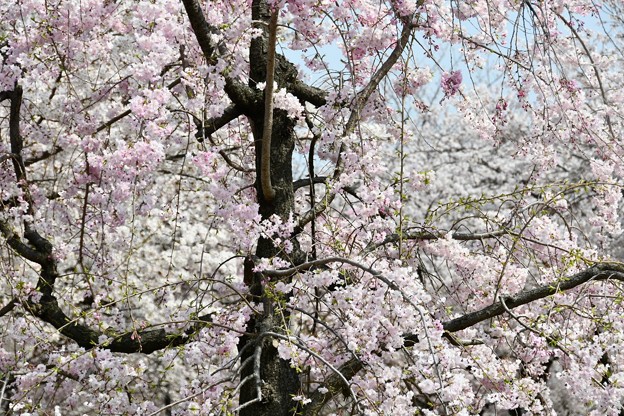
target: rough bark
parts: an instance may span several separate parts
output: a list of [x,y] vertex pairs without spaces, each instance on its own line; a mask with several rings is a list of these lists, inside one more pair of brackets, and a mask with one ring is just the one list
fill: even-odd
[[[287,318],[270,297],[265,295],[265,286],[261,275],[254,273],[250,286],[250,290],[256,301],[263,304],[263,315],[255,317],[248,323],[247,332],[254,335],[242,338],[239,347],[242,351],[242,362],[248,363],[242,371],[241,380],[251,379],[242,386],[239,403],[243,407],[240,412],[240,416],[277,416],[292,414],[295,406],[292,397],[298,394],[300,387],[299,377],[295,369],[286,361],[280,358],[271,338],[262,334],[269,332],[285,333],[283,323]],[[288,118],[285,112],[280,110],[274,110],[270,146],[270,158],[271,162],[270,177],[275,196],[269,199],[264,195],[259,174],[262,169],[262,160],[264,121],[264,101],[245,113],[251,123],[255,145],[256,167],[257,176],[255,186],[257,191],[260,214],[264,220],[276,215],[286,221],[292,213],[294,204],[292,164],[292,156],[295,143],[295,121]],[[265,0],[254,0],[252,7],[252,18],[263,31],[263,36],[255,38],[250,44],[250,87],[266,80],[268,23],[271,13]],[[275,65],[275,80],[280,88],[285,87],[291,89],[296,79],[297,73],[293,65],[287,62],[284,57],[277,55]],[[269,258],[280,256],[296,264],[294,259],[279,250],[269,238],[259,238],[255,255],[259,258]],[[253,365],[259,347],[261,350],[259,365]],[[262,397],[258,400],[258,375],[261,381],[260,390]]]

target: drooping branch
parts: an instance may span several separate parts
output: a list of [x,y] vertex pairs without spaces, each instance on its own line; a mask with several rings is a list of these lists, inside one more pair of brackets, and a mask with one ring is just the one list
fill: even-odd
[[[461,346],[480,344],[482,342],[462,342],[455,339],[452,333],[465,329],[484,321],[502,315],[515,308],[560,293],[571,290],[581,285],[595,281],[615,280],[624,282],[624,264],[615,262],[605,262],[596,264],[589,268],[570,277],[563,278],[555,282],[520,292],[513,296],[509,296],[485,308],[442,323],[446,337],[452,345]],[[377,271],[350,259],[338,257],[330,257],[301,264],[290,268],[278,270],[266,270],[262,272],[265,276],[278,277],[286,277],[298,272],[312,270],[317,267],[337,262],[354,266],[374,276],[387,284],[390,289],[401,290],[397,285]],[[342,376],[331,384],[322,386],[328,389],[326,393],[316,392],[311,396],[313,401],[308,406],[305,414],[316,415],[324,405],[333,397],[343,392],[338,387],[344,383],[343,378],[349,380],[363,367],[363,363],[355,357],[341,367]],[[418,334],[404,334],[404,345],[408,348],[421,340]],[[335,387],[330,389],[330,385]]]
[[[36,231],[33,224],[25,222],[23,239],[7,221],[0,221],[0,233],[13,251],[26,260],[36,263],[41,267],[36,289],[40,295],[38,300],[26,300],[20,302],[25,309],[33,315],[55,327],[60,333],[73,340],[80,346],[88,349],[96,346],[116,352],[132,353],[139,352],[148,353],[168,347],[182,344],[188,341],[190,335],[197,331],[202,326],[209,323],[211,319],[209,315],[199,318],[198,322],[182,333],[167,334],[164,329],[152,330],[134,330],[128,333],[112,334],[105,334],[78,323],[76,319],[72,319],[63,312],[54,293],[54,285],[59,276],[57,269],[57,261],[53,254],[53,244]],[[23,142],[20,132],[20,110],[22,98],[22,89],[18,84],[13,91],[0,92],[0,101],[10,99],[9,132],[11,147],[11,158],[13,162],[16,180],[27,194],[28,190],[25,165],[22,158]],[[10,312],[19,301],[14,298],[10,303],[2,308],[0,316]],[[28,194],[29,212],[33,208]]]
[[[99,133],[108,129],[116,123],[131,114],[132,114],[132,110],[129,108],[122,112],[102,123],[95,128],[94,134]],[[59,146],[55,146],[52,151],[45,151],[40,154],[33,157],[25,160],[24,163],[25,166],[29,166],[42,160],[44,160],[61,152],[65,149]],[[167,86],[168,89],[172,89],[178,84],[180,83],[180,79],[178,79]],[[223,124],[218,126],[212,133],[224,125],[231,120],[229,120]],[[198,132],[198,136],[202,134]],[[226,112],[228,111],[226,108]]]
[[264,127],[262,140],[261,170],[260,174],[262,193],[265,199],[270,202],[275,198],[275,193],[271,181],[271,139],[273,131],[273,97],[275,69],[275,57],[278,10],[273,10],[270,18],[268,36],[268,46],[266,70],[266,82],[264,94],[265,103],[264,112]]
[[311,270],[318,267],[333,263],[341,263],[348,264],[361,269],[374,275],[380,274],[380,273],[360,264],[360,263],[350,259],[342,257],[334,256],[303,263],[296,266],[284,269],[272,270],[266,270],[262,271],[263,275],[271,277],[289,277],[298,272]]
[[[580,44],[589,60],[594,73],[596,78],[603,102],[605,105],[609,105],[609,101],[606,94],[599,68],[594,59],[589,49],[572,23],[564,18],[561,14],[557,13],[558,18],[563,21]],[[607,113],[605,116],[605,120],[611,136],[614,141],[616,138],[616,133],[614,132],[612,123],[609,115]]]
[[[362,110],[365,106],[373,93],[399,59],[408,44],[414,30],[414,25],[407,21],[403,26],[401,34],[394,48],[388,57],[377,71],[373,75],[368,83],[357,95],[353,104],[349,118],[341,136],[346,137],[352,133],[360,119]],[[305,226],[324,211],[331,203],[337,194],[328,190],[325,196],[312,208],[301,216],[292,234],[296,235],[302,232]],[[332,176],[335,181],[341,176],[344,168],[344,162],[342,155],[346,149],[344,143],[341,143],[338,152],[338,159]]]
[[[469,241],[480,240],[499,237],[509,233],[504,230],[499,230],[497,231],[478,233],[469,233],[453,232],[450,236],[451,239],[461,241]],[[423,231],[424,232],[406,233],[403,237],[404,240],[416,240],[420,241],[441,239],[447,237],[446,233]],[[382,244],[399,241],[399,236],[396,234],[392,234],[386,238]]]

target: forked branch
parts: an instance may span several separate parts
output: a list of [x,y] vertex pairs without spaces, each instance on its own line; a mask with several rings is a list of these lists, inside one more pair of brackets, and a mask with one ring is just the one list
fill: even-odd
[[[222,44],[215,45],[210,35],[218,33],[217,29],[209,25],[204,16],[203,10],[197,0],[182,0],[192,28],[203,54],[209,65],[216,64],[218,56],[226,54],[226,47]],[[226,75],[221,73],[225,80],[225,91],[231,100],[242,107],[247,107],[254,101],[252,89]]]

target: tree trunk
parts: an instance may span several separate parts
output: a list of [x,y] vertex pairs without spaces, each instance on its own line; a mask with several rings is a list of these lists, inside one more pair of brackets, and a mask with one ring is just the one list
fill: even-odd
[[[250,291],[256,302],[263,305],[263,315],[254,317],[249,322],[247,330],[251,335],[242,338],[240,344],[242,351],[242,362],[247,362],[241,373],[241,380],[250,379],[241,388],[240,405],[253,402],[241,409],[240,416],[279,416],[293,414],[297,404],[292,399],[300,390],[300,382],[296,371],[287,361],[280,359],[271,337],[262,335],[267,332],[285,333],[284,323],[289,318],[277,309],[271,296],[265,296],[265,283],[259,273],[253,273],[250,284]],[[264,101],[246,114],[251,123],[255,144],[256,166],[256,186],[260,213],[263,220],[275,215],[286,221],[293,212],[294,200],[292,169],[292,157],[295,141],[295,121],[288,118],[283,110],[275,110],[271,138],[271,181],[276,194],[271,202],[264,196],[260,182],[262,144],[262,135],[264,127]],[[262,25],[263,36],[253,39],[250,49],[251,81],[252,87],[259,82],[265,82],[266,76],[267,25]],[[270,258],[279,256],[294,264],[293,259],[274,245],[270,239],[260,238],[257,245],[256,254],[257,258]],[[296,69],[280,56],[276,65],[275,78],[280,88],[296,79]],[[252,19],[268,23],[271,14],[264,0],[254,0],[252,7]],[[259,370],[261,381],[262,400],[258,402],[257,381],[254,377],[254,355],[259,346],[261,350]],[[293,241],[295,248],[292,253],[298,253],[298,245]]]

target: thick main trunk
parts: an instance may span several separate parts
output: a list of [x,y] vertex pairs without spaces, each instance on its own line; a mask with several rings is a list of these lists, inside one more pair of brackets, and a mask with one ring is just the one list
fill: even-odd
[[[240,416],[280,416],[293,414],[294,403],[291,398],[299,393],[300,388],[298,375],[288,362],[279,358],[276,348],[272,345],[273,339],[262,335],[267,332],[285,333],[284,322],[286,317],[281,310],[277,312],[271,296],[265,296],[265,286],[261,274],[255,273],[250,283],[250,289],[256,301],[263,305],[263,315],[252,318],[246,330],[253,335],[241,339],[241,348],[245,348],[241,358],[244,362],[248,359],[249,364],[242,370],[241,379],[254,375],[253,359],[258,345],[262,350],[260,361],[260,370],[262,401],[254,403],[242,409]],[[286,220],[292,211],[294,199],[292,180],[292,153],[294,145],[294,123],[278,110],[275,115],[271,151],[271,176],[275,194],[274,199],[270,202],[263,197],[258,177],[256,186],[262,219],[268,218],[275,214]],[[257,258],[285,257],[270,239],[260,238],[257,245],[256,254]],[[241,390],[240,405],[252,401],[258,397],[256,379],[247,382]],[[252,121],[256,141],[257,167],[259,172],[260,165],[262,121],[260,116]]]
[[[243,351],[241,358],[243,363],[247,362],[241,373],[241,380],[249,379],[242,387],[239,400],[240,405],[249,404],[241,409],[240,416],[283,416],[293,414],[297,404],[291,399],[300,392],[299,377],[288,361],[280,359],[271,337],[262,335],[268,332],[285,333],[284,323],[289,318],[277,309],[272,296],[266,296],[266,287],[261,275],[254,273],[249,282],[251,292],[256,302],[263,305],[263,315],[253,317],[248,324],[247,330],[251,335],[241,338],[240,347]],[[295,141],[295,122],[287,117],[284,111],[275,110],[271,138],[271,180],[275,195],[271,201],[264,197],[260,183],[261,157],[263,145],[262,134],[264,127],[264,105],[259,105],[247,114],[252,126],[256,156],[256,187],[260,213],[263,219],[276,215],[286,222],[293,211],[294,199],[292,168],[292,157]],[[250,48],[251,76],[251,85],[266,80],[266,55],[267,47],[265,30],[264,35],[253,40]],[[281,252],[269,238],[259,238],[255,255],[259,258],[270,258],[278,256],[293,262],[287,253]],[[280,61],[276,67],[275,79],[281,88],[296,78],[293,68],[280,57]],[[254,0],[252,7],[252,18],[256,21],[268,22],[270,14],[265,0]],[[257,374],[253,372],[257,348],[261,348],[259,365],[260,385],[262,400],[258,401]]]

